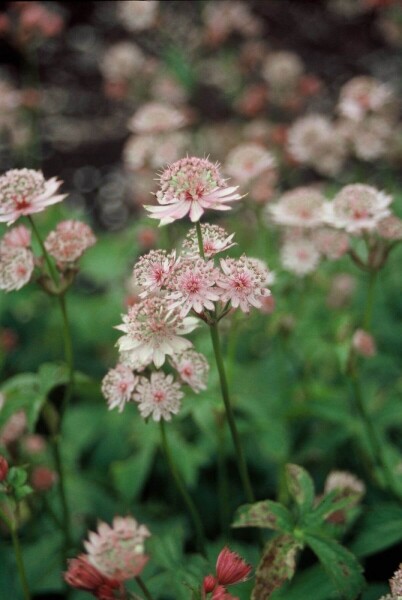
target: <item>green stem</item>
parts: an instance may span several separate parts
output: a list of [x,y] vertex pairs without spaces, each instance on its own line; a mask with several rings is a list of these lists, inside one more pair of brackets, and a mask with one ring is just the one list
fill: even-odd
[[74,387],[74,365],[73,350],[71,334],[71,330],[68,317],[65,294],[58,296],[62,315],[63,325],[63,333],[65,357],[68,369],[68,384],[66,387],[63,402],[63,407],[62,414],[71,400]]
[[201,226],[199,221],[197,221],[196,224],[196,228],[198,243],[200,255],[203,259],[205,259],[205,255],[203,243],[202,233]]
[[62,523],[62,528],[64,536],[64,558],[67,558],[70,549],[72,545],[70,529],[70,513],[66,495],[65,481],[63,464],[61,459],[60,448],[60,439],[58,435],[54,435],[52,441],[52,447],[57,471],[59,479],[59,490],[63,516]]
[[375,286],[377,279],[377,270],[371,270],[369,276],[367,295],[363,321],[362,325],[364,330],[369,331],[371,327],[372,316],[374,303],[374,296]]
[[209,326],[216,363],[219,375],[221,391],[230,430],[235,449],[237,461],[237,465],[247,501],[251,503],[255,502],[255,499],[251,484],[242,446],[236,425],[234,416],[231,404],[228,386],[221,349],[218,327],[216,323]]
[[139,575],[135,579],[142,592],[143,592],[147,600],[153,600],[153,596],[152,596],[144,582]]
[[30,593],[22,556],[21,548],[18,535],[17,513],[12,521],[0,507],[0,519],[4,522],[6,526],[10,531],[15,555],[17,567],[22,588],[23,592],[24,600],[30,600],[31,596]]
[[42,253],[46,263],[51,277],[57,287],[59,283],[59,278],[57,272],[51,259],[47,251],[41,236],[36,226],[36,224],[31,215],[28,215],[28,219],[31,225],[33,231],[42,251]]
[[224,534],[228,536],[229,528],[229,499],[228,478],[227,467],[225,457],[225,444],[224,427],[225,423],[219,414],[217,417],[217,425],[218,449],[217,456],[218,482],[218,489],[220,513],[221,529]]
[[160,425],[161,437],[163,450],[170,470],[179,492],[183,499],[183,500],[187,507],[192,519],[196,533],[198,547],[201,553],[206,557],[206,548],[205,539],[202,522],[194,503],[185,486],[177,469],[168,445],[164,422],[161,418]]

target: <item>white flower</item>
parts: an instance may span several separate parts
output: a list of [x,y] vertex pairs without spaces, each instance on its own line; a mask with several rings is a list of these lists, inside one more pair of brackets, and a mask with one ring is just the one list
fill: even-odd
[[141,416],[145,418],[152,416],[153,421],[159,421],[163,419],[167,421],[171,420],[171,415],[179,412],[181,404],[181,399],[184,395],[181,389],[180,384],[174,381],[172,375],[166,375],[162,372],[155,372],[151,374],[149,381],[146,377],[141,377],[138,385],[134,394],[134,400],[138,403]]

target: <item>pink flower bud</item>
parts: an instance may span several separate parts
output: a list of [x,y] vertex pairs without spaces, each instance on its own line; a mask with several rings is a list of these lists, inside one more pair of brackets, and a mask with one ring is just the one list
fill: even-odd
[[213,591],[217,584],[217,580],[212,574],[205,576],[203,582],[203,589],[204,593],[209,593]]
[[56,481],[57,477],[56,473],[50,469],[44,466],[38,466],[32,471],[30,480],[33,488],[37,491],[47,491],[53,486]]
[[121,584],[118,580],[110,578],[103,574],[90,564],[86,555],[82,554],[76,558],[68,561],[68,570],[64,574],[64,578],[68,585],[77,589],[91,592],[100,600],[114,600],[116,597],[115,592],[121,589]]
[[6,480],[9,468],[8,463],[5,457],[0,455],[0,483]]
[[355,330],[352,340],[352,345],[355,351],[362,356],[367,357],[372,357],[376,355],[377,351],[375,341],[371,334],[361,329]]

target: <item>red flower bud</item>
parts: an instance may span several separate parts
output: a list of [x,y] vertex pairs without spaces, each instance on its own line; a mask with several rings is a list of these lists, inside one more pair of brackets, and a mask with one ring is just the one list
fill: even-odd
[[246,580],[252,569],[252,567],[245,562],[237,553],[233,552],[226,546],[220,553],[217,560],[216,567],[217,578],[219,583],[220,584],[225,586],[242,582]]
[[0,455],[0,483],[6,480],[8,473],[9,468],[8,463],[5,457]]
[[204,577],[203,584],[203,590],[205,593],[209,593],[213,591],[217,584],[217,579],[212,575],[208,575]]

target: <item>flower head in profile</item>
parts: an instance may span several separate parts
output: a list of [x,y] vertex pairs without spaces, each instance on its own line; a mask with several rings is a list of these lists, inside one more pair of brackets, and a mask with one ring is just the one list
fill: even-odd
[[[233,241],[234,234],[228,235],[224,228],[219,226],[206,223],[202,223],[201,228],[204,254],[207,259],[211,258],[219,253],[227,250],[235,245]],[[197,234],[195,227],[192,227],[189,231],[183,243],[183,253],[190,257],[196,257],[200,255]]]
[[0,245],[0,289],[4,290],[7,292],[18,290],[28,283],[34,270],[34,257],[32,252],[28,248],[21,246],[9,246],[3,239]]
[[343,228],[348,232],[354,234],[359,234],[363,231],[370,231],[376,228],[377,224],[384,218],[390,214],[389,205],[393,202],[391,197],[371,186],[363,184],[352,184],[346,186],[337,194],[332,202],[327,204],[327,221],[329,225],[339,228]]
[[221,294],[220,298],[222,302],[230,302],[234,308],[240,307],[243,312],[249,312],[251,307],[261,308],[263,298],[271,294],[270,290],[265,287],[273,282],[273,275],[263,261],[253,258],[249,258],[244,255],[238,259],[231,258],[221,259],[220,264],[223,273],[220,278],[218,284],[221,290]]
[[130,120],[128,125],[130,130],[138,134],[155,134],[175,130],[185,125],[186,120],[183,114],[176,108],[165,103],[157,102],[148,102],[139,108]]
[[128,351],[144,366],[153,362],[157,368],[162,366],[167,355],[171,356],[192,346],[191,342],[182,336],[194,330],[198,323],[195,317],[181,318],[179,309],[172,309],[163,298],[155,297],[150,297],[131,307],[127,315],[123,316],[123,324],[116,328],[126,333],[117,342],[120,351]]
[[220,291],[216,286],[219,276],[219,271],[214,265],[212,261],[206,261],[201,258],[182,260],[175,268],[172,275],[167,284],[167,286],[170,291],[167,296],[172,308],[180,307],[180,316],[183,317],[193,310],[197,313],[202,313],[204,309],[214,310],[214,302],[218,301],[220,296]]
[[0,222],[4,222],[9,225],[13,223],[21,216],[25,216],[43,211],[48,206],[54,204],[63,200],[66,195],[60,194],[56,194],[62,182],[55,178],[45,181],[43,174],[39,171],[24,168],[11,170],[0,177]]
[[318,190],[310,187],[299,187],[283,194],[277,203],[268,206],[268,212],[275,223],[285,226],[304,227],[308,228],[323,224],[324,220],[323,210],[325,198]]
[[90,563],[88,557],[84,554],[81,555],[68,561],[68,568],[64,575],[64,579],[68,585],[76,589],[91,592],[94,596],[100,600],[111,600],[116,597],[115,593],[122,590],[122,586],[121,581],[109,577],[100,572],[97,568]]
[[227,592],[226,586],[241,583],[247,580],[252,570],[251,565],[247,564],[241,556],[235,552],[231,551],[228,547],[224,547],[218,556],[216,564],[216,576],[209,575],[204,578],[202,587],[203,597],[205,597],[205,594],[212,593],[211,600],[235,600],[233,596]]
[[12,247],[18,247],[29,248],[31,244],[31,232],[24,225],[20,225],[11,229],[3,236],[1,244],[5,246]]
[[55,258],[58,263],[63,264],[75,263],[82,255],[85,251],[96,243],[96,239],[90,227],[82,222],[74,220],[67,220],[59,223],[54,231],[50,232],[45,241],[46,250]]
[[158,293],[166,283],[171,275],[176,262],[176,255],[175,251],[168,253],[166,250],[152,250],[147,254],[140,257],[134,267],[133,273],[134,283],[144,290],[139,296],[145,296],[150,293]]
[[145,206],[152,218],[160,219],[160,226],[182,218],[188,214],[192,222],[197,222],[205,211],[211,209],[223,211],[230,210],[228,203],[239,200],[241,196],[237,193],[237,187],[227,187],[225,180],[221,177],[218,165],[207,160],[195,157],[188,157],[177,161],[168,167],[160,176],[160,188],[156,195],[159,206]]
[[344,495],[352,495],[356,496],[360,499],[366,492],[366,486],[361,480],[352,473],[345,471],[331,471],[329,474],[325,482],[324,492],[328,493],[335,490]]
[[151,416],[154,421],[159,421],[163,419],[170,422],[172,414],[178,414],[181,404],[181,399],[184,395],[181,389],[180,384],[174,381],[172,375],[165,375],[165,373],[159,371],[151,373],[150,380],[145,377],[141,377],[133,397],[138,406],[141,416],[145,418]]
[[394,215],[390,215],[382,219],[377,223],[376,230],[379,236],[385,239],[390,240],[402,240],[402,219]]
[[187,384],[197,393],[206,389],[209,370],[209,365],[204,355],[190,348],[190,349],[176,355],[171,358],[171,364],[178,373],[182,381]]
[[144,542],[151,534],[145,525],[139,525],[133,517],[122,517],[116,516],[111,526],[103,522],[99,523],[97,532],[89,532],[89,539],[84,544],[88,557],[88,562],[104,575],[120,582],[136,577],[140,574],[148,560],[144,547]]
[[122,364],[118,364],[115,368],[111,369],[102,380],[102,392],[107,401],[110,410],[117,407],[121,413],[126,403],[130,401],[132,394],[139,379],[133,373],[130,368]]

